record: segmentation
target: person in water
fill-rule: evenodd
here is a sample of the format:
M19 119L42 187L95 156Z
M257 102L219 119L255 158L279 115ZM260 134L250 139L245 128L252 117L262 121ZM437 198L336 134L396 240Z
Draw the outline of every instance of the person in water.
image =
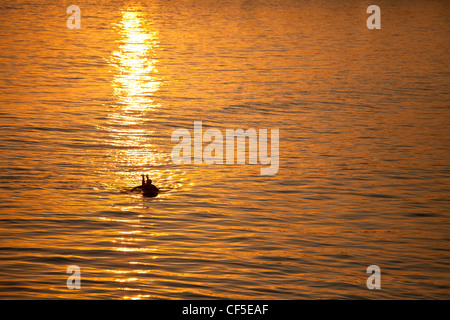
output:
M134 187L131 191L135 191L139 189L141 189L144 196L152 197L156 197L159 193L159 189L155 186L152 184L152 180L151 179L150 180L148 175L142 175L142 182L141 186Z
M142 186L143 195L146 196L152 197L156 197L159 193L159 189L154 185L153 186L152 182L151 178L150 180L148 175L146 175L147 180L146 181L145 185Z

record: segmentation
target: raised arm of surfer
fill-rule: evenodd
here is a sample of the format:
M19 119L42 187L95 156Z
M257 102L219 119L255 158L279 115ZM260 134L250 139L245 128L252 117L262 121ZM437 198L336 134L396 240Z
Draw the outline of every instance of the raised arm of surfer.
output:
M137 190L144 190L144 189L146 185L145 177L143 173L142 176L142 181L140 186L137 186L131 189L130 192L133 192ZM147 179L148 181L148 178Z

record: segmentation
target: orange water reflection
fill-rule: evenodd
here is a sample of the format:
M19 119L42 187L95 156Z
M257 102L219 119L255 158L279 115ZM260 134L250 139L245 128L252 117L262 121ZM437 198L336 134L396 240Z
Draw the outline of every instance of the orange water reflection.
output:
M122 12L122 20L114 26L120 36L118 49L112 52L107 62L112 66L114 74L112 85L115 102L109 115L106 129L109 133L109 140L112 147L108 156L113 159L111 171L117 174L116 179L118 183L136 183L139 177L138 173L151 171L152 178L160 178L161 172L155 168L167 163L168 157L157 149L154 143L155 130L152 126L152 118L156 110L160 107L153 99L161 84L161 80L158 74L156 54L159 46L158 33L153 24L138 7L129 7Z
M161 80L158 74L156 53L159 45L158 34L152 23L138 7L130 7L122 11L122 21L114 26L121 37L118 49L112 52L108 62L113 67L114 75L112 85L115 99L115 103L108 117L107 129L109 133L111 148L109 155L112 159L112 170L116 175L116 180L121 184L133 185L139 183L139 173L148 173L157 180L168 173L157 169L167 162L167 157L159 151L154 142L155 131L152 125L153 113L160 107L153 99L161 84ZM112 240L111 250L123 253L129 258L130 268L109 270L105 270L119 285L119 290L127 292L123 298L138 299L149 296L127 294L140 290L136 288L142 281L139 275L151 273L151 270L139 269L136 263L129 254L138 253L148 253L152 259L156 259L157 248L147 246L148 240L152 235L142 234L141 216L129 217L125 215L119 218L113 217L114 221L123 224L127 228ZM124 211L122 207L117 209Z
M114 90L119 103L123 104L125 110L154 110L157 106L153 104L152 96L158 90L161 83L156 66L158 60L154 58L156 50L158 47L158 32L152 28L152 23L146 21L144 14L137 9L129 9L122 12L122 22L118 24L119 32L122 38L119 50L112 53L111 62L116 68L118 72L115 76L114 83Z

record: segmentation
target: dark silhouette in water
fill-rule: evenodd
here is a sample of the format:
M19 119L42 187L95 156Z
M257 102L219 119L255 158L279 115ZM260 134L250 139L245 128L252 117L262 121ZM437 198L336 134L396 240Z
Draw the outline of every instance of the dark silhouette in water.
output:
M142 176L142 185L140 186L135 187L130 190L132 192L140 189L141 190L143 195L149 197L156 197L159 193L159 189L155 186L152 184L152 180L151 179L150 180L148 175L146 175L146 180L143 174Z

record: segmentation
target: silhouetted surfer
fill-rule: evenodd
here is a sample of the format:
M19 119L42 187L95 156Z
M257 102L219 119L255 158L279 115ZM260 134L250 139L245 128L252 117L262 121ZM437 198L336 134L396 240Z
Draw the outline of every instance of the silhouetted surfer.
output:
M144 196L155 197L158 195L159 191L159 189L155 186L152 184L152 180L150 179L149 178L147 174L146 176L147 180L145 184L146 185L142 187L143 193Z
M139 189L141 189L144 196L152 197L156 197L159 193L159 189L155 186L152 184L152 180L151 179L150 180L148 175L144 176L143 174L142 177L142 185L140 186L135 187L132 189L131 190L132 192L135 191Z

